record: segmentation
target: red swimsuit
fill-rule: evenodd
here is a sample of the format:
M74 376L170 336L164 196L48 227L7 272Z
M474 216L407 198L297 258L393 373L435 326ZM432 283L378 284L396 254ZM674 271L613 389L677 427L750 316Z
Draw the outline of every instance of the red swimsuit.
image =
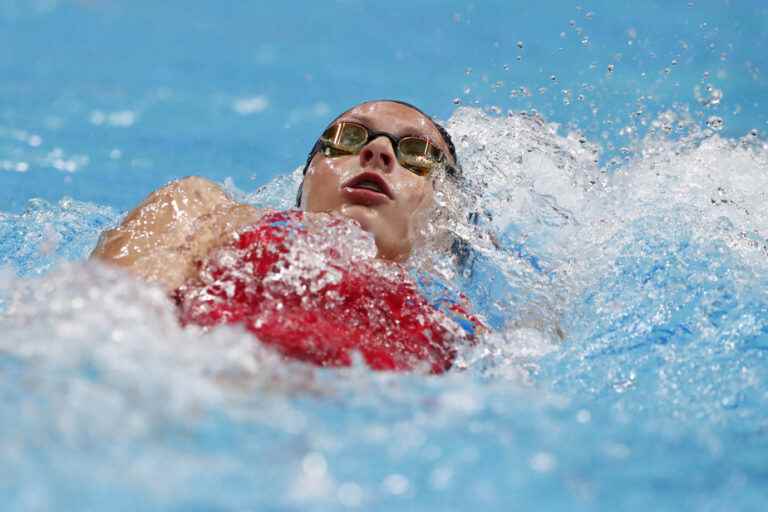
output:
M322 236L306 229L304 217L300 211L269 213L258 223L239 233L234 242L213 252L202 264L200 271L201 281L186 284L176 291L182 323L209 326L227 323L241 323L260 340L290 357L323 366L345 366L351 364L353 351L359 352L370 367L379 370L403 370L421 367L440 373L450 368L455 353L454 346L467 333L427 302L402 266L372 258L375 253L370 235L364 233L350 220L329 216L322 227Z

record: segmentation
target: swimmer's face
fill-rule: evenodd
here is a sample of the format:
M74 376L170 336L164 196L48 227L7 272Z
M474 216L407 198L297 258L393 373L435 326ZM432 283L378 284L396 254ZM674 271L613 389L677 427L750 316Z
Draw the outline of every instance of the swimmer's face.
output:
M400 165L391 142L387 137L381 136L372 140L356 154L327 157L320 151L314 156L308 168L303 186L302 207L309 212L337 212L359 222L363 228L374 235L380 258L402 260L407 258L433 200L433 176L420 176ZM434 124L422 114L404 105L385 101L364 103L342 114L336 121L352 121L363 125L372 131L391 133L394 137L415 136L427 139L440 149L453 165L447 144ZM433 172L445 172L440 168Z

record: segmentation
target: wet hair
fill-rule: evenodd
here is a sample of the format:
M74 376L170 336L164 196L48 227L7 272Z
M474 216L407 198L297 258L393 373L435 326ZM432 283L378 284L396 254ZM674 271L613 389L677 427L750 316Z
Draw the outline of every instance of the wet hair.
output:
M455 146L447 130L440 124L436 122L433 118L417 107L409 103L400 100L386 99L376 100L364 102L368 103L386 102L399 104L407 107L419 113L428 119L438 131L446 144L450 154L455 164L459 176L461 171L458 161ZM313 146L309 153L305 164L301 173L305 176L313 158L317 152L322 148L319 139ZM303 190L303 179L297 191L296 204L296 208L300 207ZM336 121L342 114L333 120ZM347 109L344 113L349 112Z

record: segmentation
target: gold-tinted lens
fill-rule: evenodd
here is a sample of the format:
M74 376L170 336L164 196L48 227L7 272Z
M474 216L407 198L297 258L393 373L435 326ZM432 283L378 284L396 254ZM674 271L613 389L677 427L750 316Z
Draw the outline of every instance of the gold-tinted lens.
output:
M368 132L366 128L355 123L343 122L339 122L328 128L321 136L321 140L332 148L352 153L359 151L366 142L368 137Z
M444 160L444 156L441 150L426 140L414 137L409 137L401 140L398 147L398 158L401 164L419 176L424 176L428 174L437 167L442 164Z

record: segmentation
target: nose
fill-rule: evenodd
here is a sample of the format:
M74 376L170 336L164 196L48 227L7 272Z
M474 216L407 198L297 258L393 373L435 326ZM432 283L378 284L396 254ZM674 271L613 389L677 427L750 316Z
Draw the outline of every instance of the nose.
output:
M386 173L392 172L396 158L394 153L394 149L390 141L384 136L380 136L367 144L359 153L360 163L362 168L376 168Z

